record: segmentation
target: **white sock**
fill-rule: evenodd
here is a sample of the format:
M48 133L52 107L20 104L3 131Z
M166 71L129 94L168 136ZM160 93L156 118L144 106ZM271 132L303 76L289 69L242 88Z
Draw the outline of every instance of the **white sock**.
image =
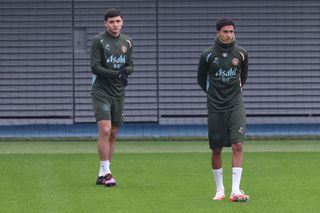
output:
M238 194L242 193L240 191L240 184L242 173L242 168L240 167L233 167L232 170L232 193L230 194Z
M218 169L213 169L214 179L215 179L216 189L219 190L224 190L223 179L223 172L222 168Z
M108 160L104 161L100 161L100 164L99 177L101 176L105 176L107 173L111 173L110 168L110 161Z

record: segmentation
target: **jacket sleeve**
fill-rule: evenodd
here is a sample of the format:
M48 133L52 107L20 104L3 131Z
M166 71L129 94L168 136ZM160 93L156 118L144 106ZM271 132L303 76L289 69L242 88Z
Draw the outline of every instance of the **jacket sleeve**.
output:
M197 81L199 85L204 92L207 92L207 74L209 66L205 58L204 54L201 54L198 66L197 79Z
M118 72L114 70L104 68L101 64L101 60L103 59L103 52L101 49L101 45L98 39L94 38L92 41L90 49L90 61L92 73L100 77L108 78L112 77L112 78L117 76Z
M131 75L132 74L134 69L132 68L134 68L133 61L133 44L131 40L126 41L129 43L129 47L128 58L126 62L125 67L126 70L128 75Z
M246 82L248 73L248 55L246 51L240 53L244 54L243 55L244 59L241 65L241 83L242 87Z

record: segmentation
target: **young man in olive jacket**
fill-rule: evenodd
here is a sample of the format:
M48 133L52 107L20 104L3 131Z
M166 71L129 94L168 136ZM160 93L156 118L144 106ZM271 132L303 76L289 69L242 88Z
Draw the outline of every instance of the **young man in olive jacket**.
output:
M232 159L232 190L229 200L232 202L246 202L250 197L240 190L240 182L242 174L243 154L243 141L245 136L246 126L246 118L243 100L242 88L246 82L248 70L248 54L244 49L237 45L235 37L235 24L231 19L223 18L218 20L216 24L217 34L213 45L204 51L201 55L199 62L197 79L200 86L207 95L208 125L208 133L210 149L212 150L212 166L216 187L216 193L212 200L224 200L225 194L223 181L222 160L222 151L223 147L231 147L233 152Z
M112 186L116 185L116 181L111 172L110 166L115 146L118 131L124 120L123 115L125 91L128 81L128 76L132 74L133 68L132 51L133 47L131 38L121 32L123 24L123 19L120 10L111 7L104 15L104 25L106 29L104 32L100 33L94 37L91 43L90 59L91 63L91 68L93 75L93 79L91 91L91 95L93 108L98 127L98 140L97 147L100 160L100 168L96 182L99 185Z

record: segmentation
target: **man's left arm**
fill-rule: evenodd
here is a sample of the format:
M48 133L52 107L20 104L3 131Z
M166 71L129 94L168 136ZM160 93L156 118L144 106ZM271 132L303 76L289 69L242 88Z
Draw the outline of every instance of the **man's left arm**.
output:
M126 41L129 43L128 54L127 53L128 57L125 64L124 69L125 69L127 74L130 75L133 73L133 67L134 69L133 60L133 45L131 40L129 41L130 40Z
M241 83L242 87L246 82L248 73L248 56L247 52L243 51L245 52L240 52L242 57L243 57L243 60L241 66Z

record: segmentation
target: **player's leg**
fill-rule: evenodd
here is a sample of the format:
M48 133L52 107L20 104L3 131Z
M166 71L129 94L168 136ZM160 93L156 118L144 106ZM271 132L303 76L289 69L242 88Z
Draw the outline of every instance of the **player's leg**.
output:
M212 169L214 177L216 188L216 193L214 197L211 199L216 200L223 200L225 197L223 179L222 158L222 147L220 148L216 148L212 149Z
M123 124L124 120L123 110L124 108L124 101L123 99L121 100L112 100L111 116L112 120L112 125L110 137L110 145L109 158L111 162L113 155L115 149L117 136L121 126Z
M106 181L112 179L112 177L110 167L111 160L109 156L110 156L110 152L112 147L110 145L111 125L111 121L109 120L101 120L97 122L98 126L98 140L97 147L98 153L100 160L100 165L98 177L96 184L101 185L106 185Z
M108 150L109 168L111 163L116 144L117 135L119 131L120 127L123 123L124 118L123 117L124 100L116 100L110 99L111 105L111 128L108 142L109 148L108 146ZM116 185L116 181L111 172L111 170L107 175L105 179L105 185L108 186L112 186Z
M112 126L111 131L110 137L109 140L109 152L108 152L110 163L112 160L113 154L115 149L116 141L118 132L120 128L120 126Z
M111 173L110 169L110 165L109 154L110 146L109 142L111 131L112 126L111 125L111 105L110 101L107 97L100 94L96 94L92 93L91 95L93 108L98 128L98 134L97 149L100 161L100 166L97 181L96 179L96 184L101 185L105 185L105 182L109 177Z
M230 124L230 138L232 150L232 191L230 197L230 201L235 202L244 202L248 200L249 196L245 194L244 193L244 192L240 190L240 184L242 175L243 157L243 143L245 135L245 125L246 127L245 113L244 108L239 108L230 113L230 118L229 122Z
M244 194L244 192L240 190L240 185L242 174L242 170L243 170L242 166L243 162L243 145L241 141L232 144L232 154L233 152L232 159L232 190L230 198L230 201L235 202L244 202L248 200L249 196Z
M210 149L212 150L211 158L213 175L216 187L216 193L214 197L211 199L216 200L223 200L225 197L223 179L222 159L223 139L224 141L225 129L223 123L223 114L214 112L215 113L210 113L208 116L208 132Z
M109 156L110 156L111 147L110 145L111 125L111 121L109 120L101 120L97 122L98 126L98 139L97 148L100 160L100 167L97 181L95 182L99 185L106 185L107 180L113 178L109 176L112 174L111 173L110 166L111 160Z
M222 147L218 148L213 148L212 151L212 169L214 169L214 170L222 168Z
M100 160L102 161L106 161L108 160L110 161L109 155L110 149L110 145L109 141L111 132L111 121L109 120L101 120L97 122L98 128L98 139L97 148Z
M103 175L103 185L108 186L106 187L114 186L117 184L115 178L114 178L110 169L112 158L114 152L116 139L117 133L119 129L119 127L115 126L117 127L112 126L108 141L107 148L107 152L106 153L108 157L107 164L105 168L107 168L107 172L106 170L104 177ZM104 168L103 166L99 168Z
M243 159L243 143L240 141L232 143L232 165L233 169L235 167L241 167L242 169Z

